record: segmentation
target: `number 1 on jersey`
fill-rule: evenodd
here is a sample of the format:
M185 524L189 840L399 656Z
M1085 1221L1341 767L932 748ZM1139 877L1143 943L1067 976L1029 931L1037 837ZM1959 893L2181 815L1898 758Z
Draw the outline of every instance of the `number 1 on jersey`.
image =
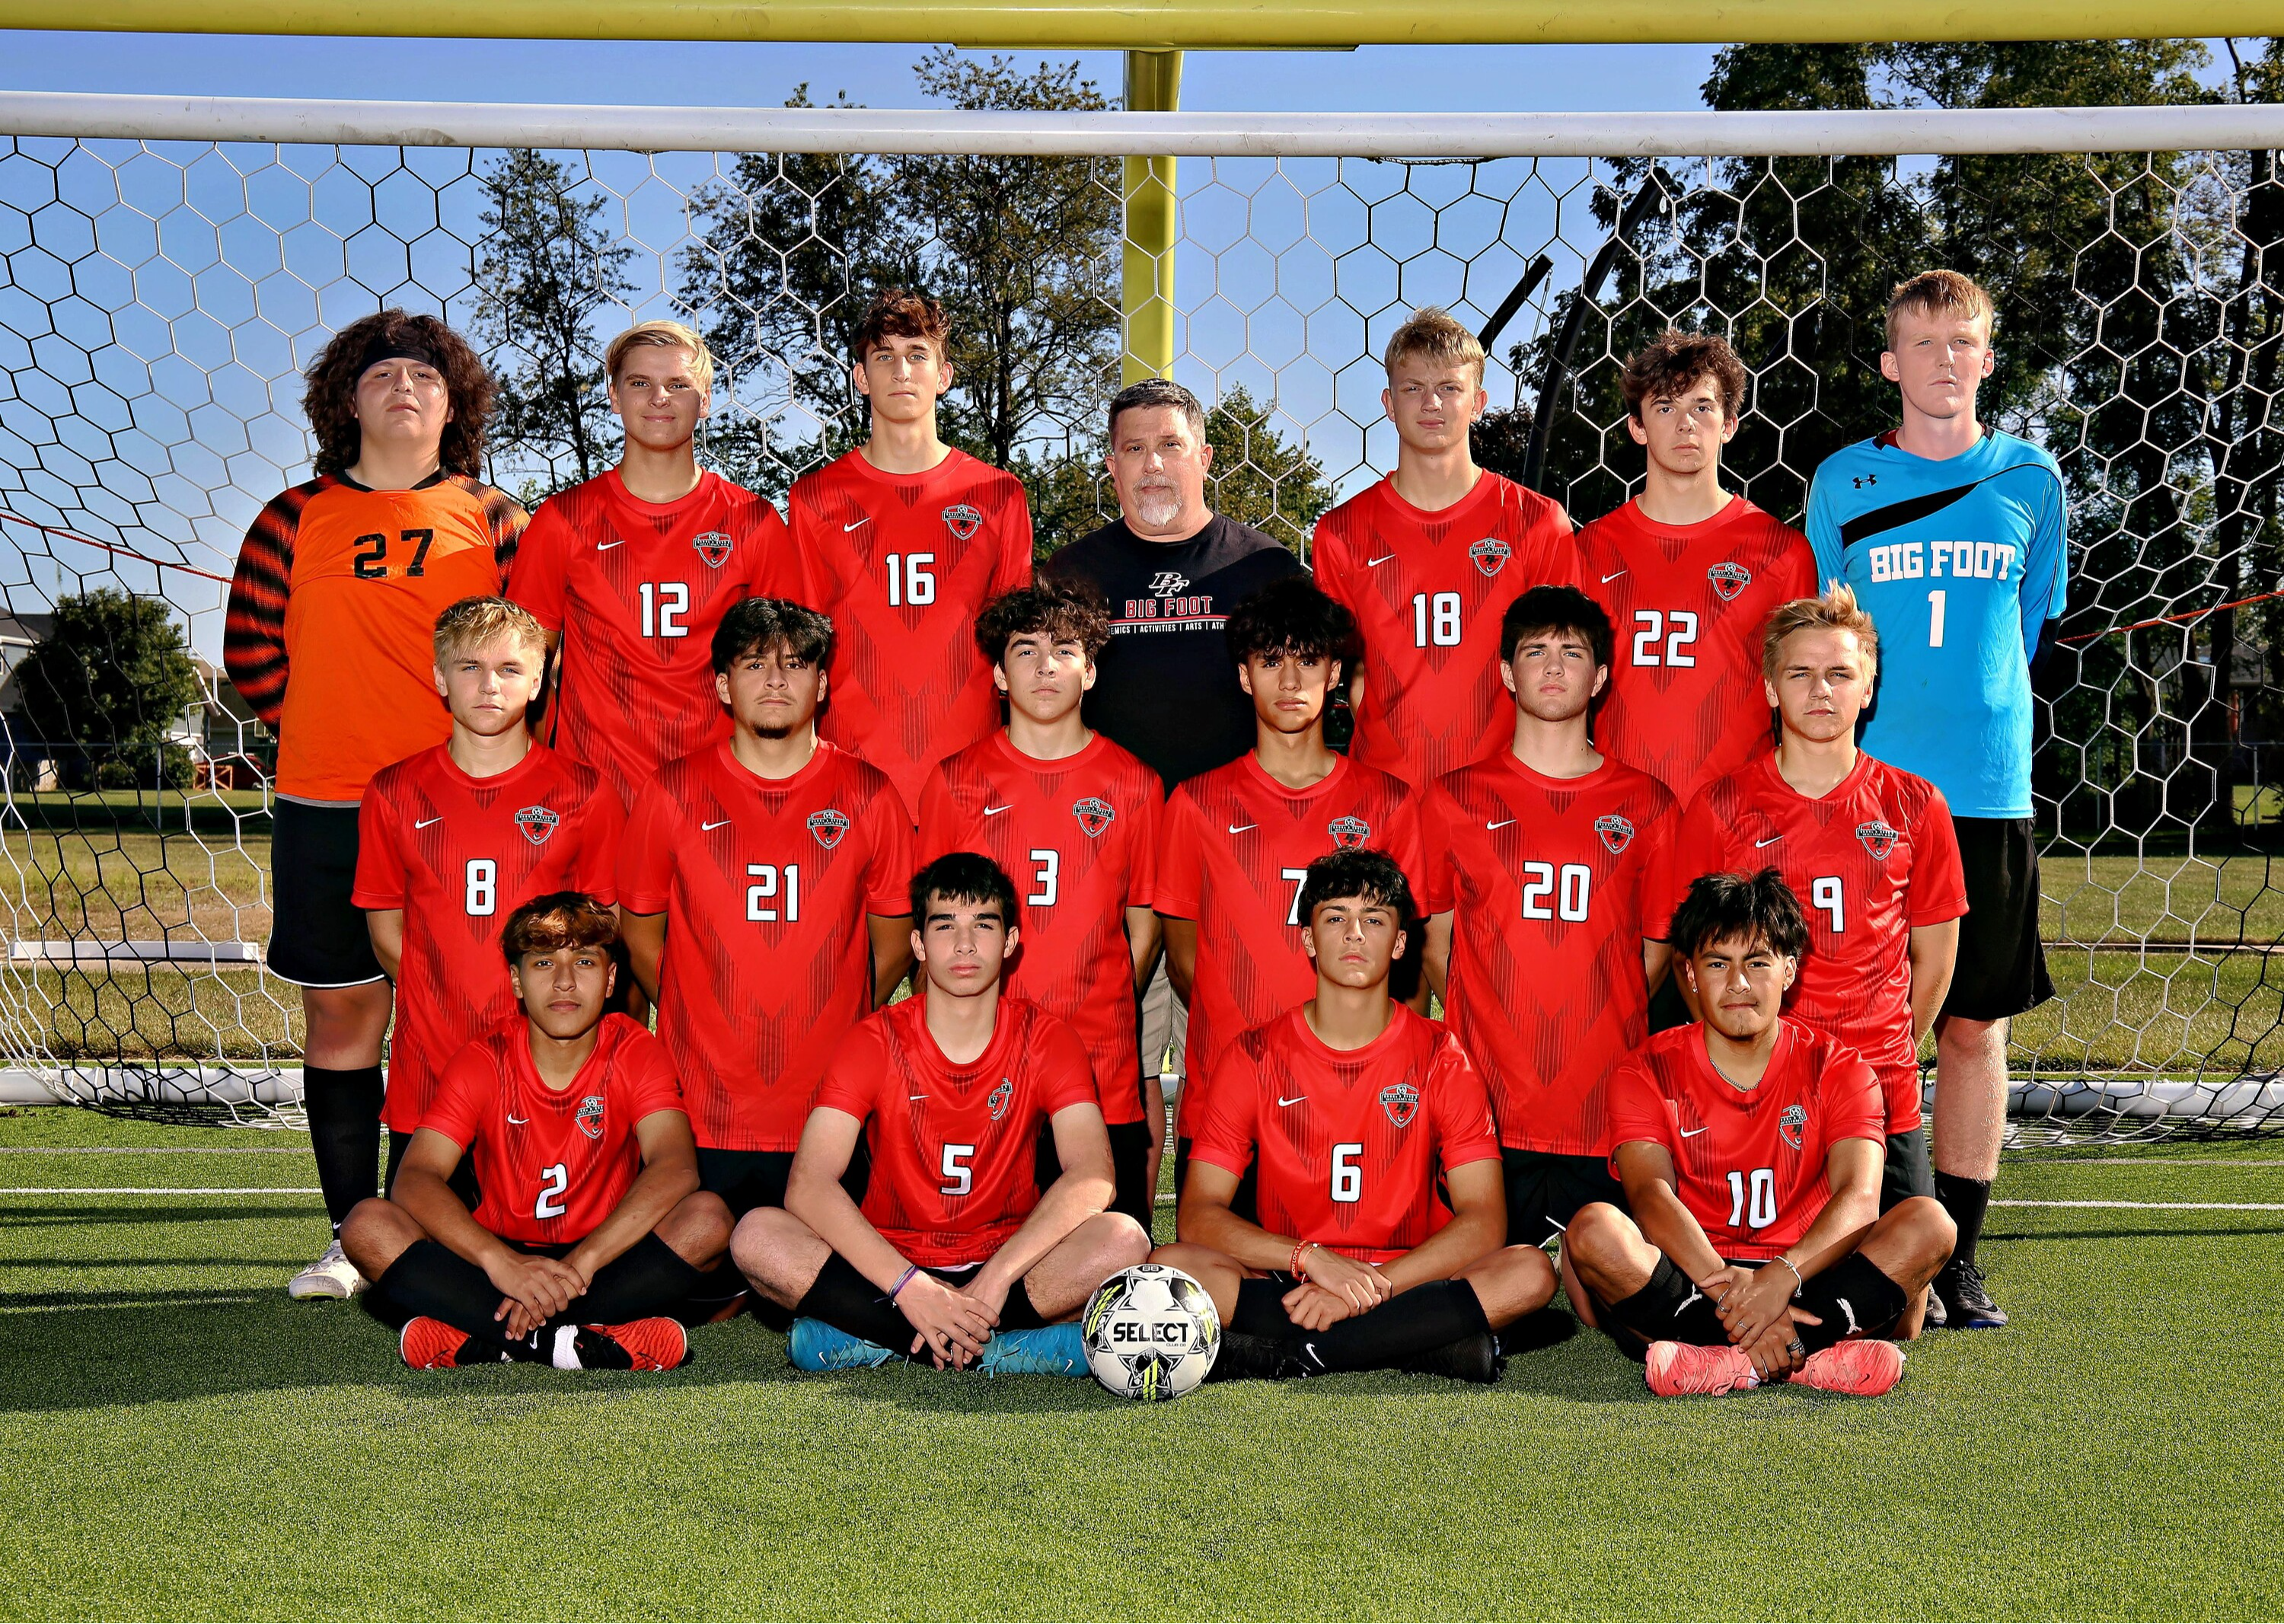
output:
M1945 589L1931 589L1928 595L1929 613L1928 647L1940 648L1944 644L1946 597Z

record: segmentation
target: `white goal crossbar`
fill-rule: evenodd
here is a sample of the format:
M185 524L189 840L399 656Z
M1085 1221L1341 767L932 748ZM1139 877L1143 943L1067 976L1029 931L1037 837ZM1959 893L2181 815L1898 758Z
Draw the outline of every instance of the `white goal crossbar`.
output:
M649 152L766 151L782 152L975 153L1063 156L1477 158L1813 156L2272 149L2284 146L2284 105L1669 113L1021 113L931 110L605 106L184 97L0 91L0 132L31 137L400 146L575 148Z

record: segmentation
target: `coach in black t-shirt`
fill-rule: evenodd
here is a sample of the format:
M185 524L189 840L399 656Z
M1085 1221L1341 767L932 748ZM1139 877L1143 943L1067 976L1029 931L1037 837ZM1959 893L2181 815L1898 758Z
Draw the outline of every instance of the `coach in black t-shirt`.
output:
M1091 584L1109 602L1114 636L1097 660L1098 678L1084 704L1087 722L1160 773L1169 790L1182 780L1228 762L1253 747L1255 719L1223 636L1226 619L1239 603L1272 581L1302 572L1300 563L1270 537L1208 509L1204 485L1213 452L1205 441L1204 408L1189 390L1169 379L1147 379L1123 389L1110 402L1108 469L1121 504L1121 519L1065 548L1043 566L1043 575ZM1146 1100L1159 1097L1150 1084L1168 1063L1177 1090L1185 1041L1185 1013L1159 964L1140 1003L1140 1043Z

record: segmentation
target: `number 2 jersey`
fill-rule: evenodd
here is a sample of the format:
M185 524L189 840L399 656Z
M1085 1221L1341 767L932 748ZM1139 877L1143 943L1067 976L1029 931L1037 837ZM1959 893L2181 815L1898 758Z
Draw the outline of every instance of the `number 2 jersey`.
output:
M1188 1008L1185 1088L1179 1106L1180 1133L1188 1136L1223 1044L1312 996L1317 979L1302 944L1297 902L1309 863L1339 849L1375 848L1392 855L1419 895L1425 888L1420 824L1416 800L1403 781L1343 756L1326 777L1302 790L1273 780L1250 752L1234 761L1184 783L1168 800L1154 906L1161 914L1197 922L1198 943Z
M470 1156L481 1196L474 1220L499 1238L528 1245L574 1244L597 1229L622 1201L642 1169L636 1125L655 1112L683 1110L676 1073L663 1046L629 1016L605 1015L594 1050L568 1087L558 1092L541 1081L531 1057L528 1023L519 1017L460 1049L448 1063L425 1126L450 1140Z
M660 976L658 1029L686 1084L696 1144L707 1149L794 1151L817 1089L841 1038L872 1009L873 975L867 917L908 914L911 826L885 774L843 751L820 743L808 765L786 779L763 779L739 762L726 742L669 764L639 793L621 847L618 900L629 912L669 916Z
M1487 1080L1504 1145L1545 1152L1600 1157L1607 1152L1605 1084L1612 1069L1647 1035L1647 996L1643 962L1645 892L1658 848L1671 832L1675 800L1657 779L1611 759L1577 779L1547 778L1505 751L1441 778L1430 792L1425 824L1428 869L1422 912L1454 914L1445 1005L1450 1027Z
M1195 1124L1191 1156L1240 1175L1257 1160L1258 1222L1268 1231L1323 1245L1359 1261L1385 1262L1421 1245L1451 1220L1440 1188L1450 1169L1500 1155L1489 1095L1462 1047L1441 1025L1393 1003L1388 1028L1362 1050L1335 1050L1316 1035L1300 1007L1240 1035L1219 1060L1210 1103Z
M997 729L1001 711L989 667L974 638L974 621L985 604L1032 579L1032 531L1024 488L1016 477L953 449L935 468L912 476L883 473L855 449L797 480L786 497L791 532L809 574L814 605L833 618L836 633L827 703L819 719L823 737L863 756L889 776L915 824L927 778L937 761Z
M1804 536L1739 496L1717 514L1693 526L1655 524L1631 500L1581 530L1577 541L1584 589L1606 606L1614 628L1613 668L1594 730L1599 749L1662 780L1685 803L1702 785L1737 769L1771 744L1772 724L1762 681L1764 633L1770 614L1779 605L1816 593L1816 565Z
M1856 768L1821 800L1803 795L1782 779L1773 753L1705 787L1679 816L1649 911L1649 933L1662 937L1692 879L1707 873L1777 868L1800 900L1811 937L1790 1003L1790 1013L1856 1050L1873 1068L1886 1097L1889 1134L1909 1133L1921 1123L1921 1100L1910 1006L1910 931L1963 917L1967 909L1959 850L1945 800L1928 782L1859 752Z
M359 909L403 910L403 941L386 1095L386 1120L393 1131L408 1135L420 1125L443 1066L458 1050L517 1013L499 933L512 910L535 897L565 890L583 891L609 904L616 896L615 869L623 816L615 791L594 770L534 743L520 763L494 777L473 778L454 763L446 745L422 752L376 773L360 807L357 866L351 902Z
M786 527L768 500L707 472L689 495L672 504L650 504L633 497L615 468L551 497L540 507L522 537L508 594L560 637L560 668L550 719L556 747L608 775L626 804L661 766L730 736L731 723L716 695L711 664L712 636L727 610L748 596L807 600L804 574Z
M987 1260L1019 1230L1040 1198L1036 1157L1040 1134L1055 1114L1070 1106L1097 1103L1092 1070L1084 1046L1070 1027L1026 1000L1000 996L991 1041L974 1061L960 1065L947 1058L927 1027L924 992L869 1016L842 1040L815 1103L863 1121L871 1168L861 1210L868 1221L911 1263L949 1268Z
M919 855L922 863L954 851L989 855L1014 881L1021 905L1019 954L1005 980L1008 991L1043 1007L1076 1030L1091 1058L1106 1121L1115 1126L1144 1120L1130 943L1125 931L1125 910L1153 905L1163 793L1157 774L1100 734L1073 756L1046 761L1024 755L1000 730L941 762L922 796Z
M1662 1144L1674 1162L1677 1194L1699 1223L1714 1250L1726 1260L1771 1259L1802 1239L1829 1198L1827 1157L1832 1145L1850 1137L1872 1140L1884 1150L1884 1107L1871 1070L1851 1049L1793 1017L1782 1017L1773 1053L1757 1086L1739 1089L1715 1069L1706 1050L1704 1027L1694 1023L1661 1032L1617 1070L1609 1085L1612 1154L1629 1142Z
M1449 508L1431 512L1413 507L1386 477L1323 516L1314 532L1312 560L1317 583L1355 615L1367 655L1351 753L1357 761L1421 786L1502 745L1512 731L1513 702L1499 675L1501 621L1512 601L1534 586L1577 581L1576 550L1560 504L1486 470L1469 494Z

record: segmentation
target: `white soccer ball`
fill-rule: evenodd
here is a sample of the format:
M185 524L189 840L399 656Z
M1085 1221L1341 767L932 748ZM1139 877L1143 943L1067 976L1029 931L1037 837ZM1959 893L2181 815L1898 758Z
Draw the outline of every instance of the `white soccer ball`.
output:
M1162 1264L1144 1262L1109 1277L1091 1297L1080 1319L1089 1370L1102 1386L1117 1396L1145 1401L1169 1401L1188 1394L1205 1379L1218 1353L1222 1331L1217 1313L1208 1290L1185 1272Z

